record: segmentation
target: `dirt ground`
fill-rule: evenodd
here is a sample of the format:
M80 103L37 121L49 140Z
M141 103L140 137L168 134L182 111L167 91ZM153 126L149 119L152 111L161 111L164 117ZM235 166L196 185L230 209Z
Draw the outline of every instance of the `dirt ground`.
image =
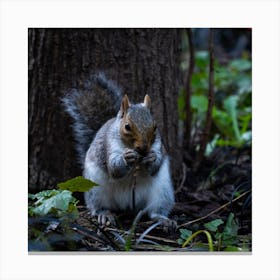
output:
M133 222L135 219L135 214L121 214L117 216L117 226L108 225L108 227L102 227L98 226L97 221L91 217L89 211L83 206L79 206L80 216L75 225L73 225L74 230L83 237L81 241L79 250L107 251L118 250L147 251L191 251L192 247L184 248L176 242L180 237L180 230L185 228L194 232L202 228L204 223L217 219L221 219L225 222L230 212L233 213L235 218L239 225L238 236L251 236L252 227L251 214L251 149L247 148L240 150L229 148L220 148L206 161L204 161L200 168L195 172L190 168L191 162L186 161L182 167L182 178L175 191L176 199L176 204L169 218L177 222L177 230L168 230L162 226L150 221L145 217L141 218L134 227ZM202 243L205 241L203 237L195 240Z

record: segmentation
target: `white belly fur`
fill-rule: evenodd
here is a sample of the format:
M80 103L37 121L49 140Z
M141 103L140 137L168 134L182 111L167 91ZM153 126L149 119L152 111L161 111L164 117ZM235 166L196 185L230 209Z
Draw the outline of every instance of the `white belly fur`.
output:
M89 179L99 184L99 187L94 188L85 195L87 206L91 211L93 215L99 210L103 208L110 210L120 210L133 209L132 196L132 188L134 184L134 180L132 176L130 176L124 179L114 180L108 177L108 175L93 162L85 162L84 177ZM165 158L158 173L153 176L148 175L142 176L140 175L136 177L135 196L135 210L140 210L146 208L146 207L156 209L160 207L164 207L166 199L174 200L171 179L169 175L169 163L168 158Z

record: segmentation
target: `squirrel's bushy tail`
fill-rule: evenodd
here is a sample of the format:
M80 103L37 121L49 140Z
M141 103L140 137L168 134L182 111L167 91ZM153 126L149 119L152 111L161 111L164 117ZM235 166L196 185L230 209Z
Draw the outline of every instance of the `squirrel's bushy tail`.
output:
M83 165L86 153L98 129L108 120L116 116L120 108L121 100L122 96L120 88L112 81L107 79L103 73L96 74L98 75L93 75L78 88L71 89L62 100L62 102L66 112L72 117L74 121L73 125L74 135L76 142L76 147L79 157L79 162Z

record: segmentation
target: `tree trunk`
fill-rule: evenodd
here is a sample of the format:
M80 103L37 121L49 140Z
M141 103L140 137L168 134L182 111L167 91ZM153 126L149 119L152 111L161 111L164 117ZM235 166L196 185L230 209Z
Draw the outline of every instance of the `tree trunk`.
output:
M71 120L62 108L60 100L68 89L77 86L79 82L87 78L89 73L104 71L110 79L114 79L133 102L142 102L145 93L151 96L153 114L157 122L163 138L164 143L171 158L173 175L177 179L181 168L182 153L177 141L178 127L177 100L180 80L179 63L181 40L181 29L29 29L29 75L28 79L29 87L29 153L29 191L33 192L48 188L53 188L59 182L81 174L81 169L77 161L72 135Z

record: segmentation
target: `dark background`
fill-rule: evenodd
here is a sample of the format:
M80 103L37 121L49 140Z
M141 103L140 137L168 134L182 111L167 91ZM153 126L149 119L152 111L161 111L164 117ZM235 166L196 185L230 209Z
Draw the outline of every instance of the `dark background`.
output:
M28 33L28 59L29 63L28 82L28 130L29 134L28 151L29 193L35 193L47 189L57 189L57 184L82 174L82 168L78 162L72 128L72 120L63 110L61 99L72 88L79 88L91 75L101 71L110 79L115 80L132 102L142 102L145 94L149 94L152 101L152 112L160 130L165 147L170 157L176 202L169 217L176 222L179 227L176 232L167 234L160 229L153 232L162 245L181 247L180 239L187 240L183 230L195 232L205 227L206 222L222 221L223 225L212 234L215 244L215 250L244 251L251 251L252 216L251 207L251 175L252 158L251 151L252 133L251 120L252 116L251 55L251 29L227 28L197 28L100 29L67 29L29 28ZM84 206L82 193L72 193L79 201L79 217L74 226L66 227L60 226L49 233L49 225L53 218L41 217L29 217L29 243L31 250L105 250L109 244L98 241L89 234L97 230L88 211ZM118 217L122 222L121 228L130 228L132 219L127 212ZM200 241L205 242L203 236L198 241L196 250L209 250ZM149 225L144 221L138 225L137 232L144 232ZM135 250L149 250L138 246ZM80 230L78 237L76 230L78 226Z
M78 163L74 143L71 125L72 121L62 108L61 99L70 88L77 87L87 79L90 74L102 71L111 79L115 80L129 97L134 102L142 101L145 94L149 94L151 98L153 114L161 132L166 149L171 158L171 168L176 189L182 179L183 167L182 163L185 155L184 134L179 126L178 115L178 97L180 88L185 87L186 73L179 67L189 50L183 52L185 41L183 41L185 29L83 29L65 29L31 28L28 31L28 59L29 63L28 88L28 130L29 134L28 151L29 192L37 192L43 189L50 189L55 188L57 183L82 174L82 170ZM215 57L221 63L227 63L228 59L239 58L244 50L251 52L251 30L245 29L215 29L214 37ZM208 46L209 28L192 29L195 50L207 50Z

